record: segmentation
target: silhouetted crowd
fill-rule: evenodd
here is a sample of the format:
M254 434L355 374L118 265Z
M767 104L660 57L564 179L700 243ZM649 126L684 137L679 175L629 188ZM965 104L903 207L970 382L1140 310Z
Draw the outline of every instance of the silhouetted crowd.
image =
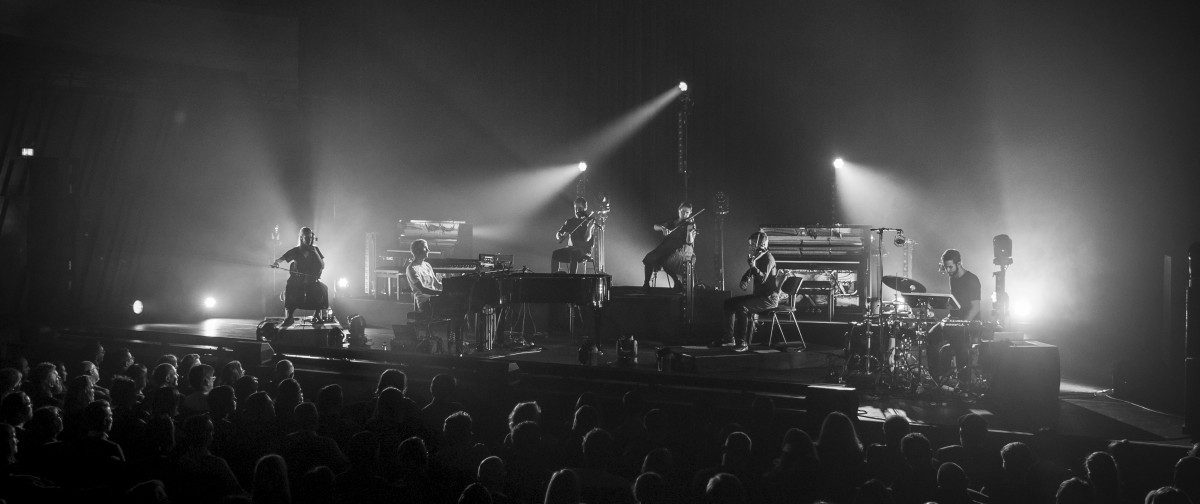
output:
M544 503L548 504L603 503L927 503L1200 503L1200 462L1195 447L1175 464L1173 481L1140 470L1145 455L1128 442L1115 442L1080 461L1056 460L1049 433L996 447L984 418L970 413L959 420L959 444L935 447L902 416L887 417L879 444L864 444L851 417L830 412L814 435L779 421L770 398L756 398L741 422L720 423L702 406L680 414L649 404L635 390L607 403L590 392L578 395L571 418L549 418L536 400L509 405L462 405L459 381L448 373L433 377L427 391L411 391L405 373L392 368L381 373L371 398L348 402L339 384L300 383L289 360L278 360L270 376L254 377L236 360L213 366L196 355L164 355L153 363L137 363L125 348L108 352L94 343L83 361L30 363L21 357L11 357L0 372L0 428L5 439L0 497L6 502L259 503ZM476 434L496 431L494 439Z

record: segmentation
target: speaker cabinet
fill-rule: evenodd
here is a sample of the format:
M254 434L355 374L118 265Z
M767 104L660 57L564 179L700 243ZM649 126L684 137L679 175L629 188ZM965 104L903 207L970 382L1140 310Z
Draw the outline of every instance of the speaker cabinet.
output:
M1020 424L1032 427L1054 426L1057 422L1059 407L1058 397L1061 378L1059 350L1057 346L1035 341L1014 341L1007 345L1001 341L991 349L993 362L987 401L1000 414Z

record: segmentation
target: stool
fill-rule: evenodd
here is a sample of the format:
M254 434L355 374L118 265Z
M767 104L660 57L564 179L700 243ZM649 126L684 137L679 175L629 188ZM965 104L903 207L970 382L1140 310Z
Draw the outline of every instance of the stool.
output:
M448 353L451 340L451 319L434 317L430 313L424 312L409 312L407 315L408 324L416 327L415 333L418 344L428 342L430 345L430 353L436 354L441 353ZM440 324L445 324L445 331L446 337L443 346L442 341L435 337L435 326ZM422 330L424 330L424 335L422 338Z

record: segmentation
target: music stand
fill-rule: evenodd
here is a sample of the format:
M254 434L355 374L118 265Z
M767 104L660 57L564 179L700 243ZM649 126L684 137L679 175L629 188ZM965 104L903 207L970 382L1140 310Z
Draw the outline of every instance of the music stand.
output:
M923 306L931 309L954 310L958 310L962 307L957 301L952 294L936 293L901 293L901 295L909 306Z

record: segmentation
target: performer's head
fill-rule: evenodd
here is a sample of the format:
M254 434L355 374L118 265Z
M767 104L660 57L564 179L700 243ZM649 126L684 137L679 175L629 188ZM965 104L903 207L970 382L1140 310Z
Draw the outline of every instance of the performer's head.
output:
M311 228L307 227L301 227L298 238L298 245L305 245L312 246L316 238Z
M582 197L575 198L573 203L574 209L576 215L581 215L587 212L588 207L588 203L586 199Z
M677 209L678 215L680 219L687 218L691 216L693 209L692 203L684 201L680 204Z
M953 276L957 276L962 269L961 262L961 255L959 251L955 249L948 249L941 255L942 264L939 269L944 273Z
M412 242L410 246L410 250L416 259L423 259L427 257L429 252L429 249L427 241L423 239L417 239Z
M761 231L757 231L750 234L748 238L748 245L752 253L758 253L767 249L768 247L768 238L765 232Z

